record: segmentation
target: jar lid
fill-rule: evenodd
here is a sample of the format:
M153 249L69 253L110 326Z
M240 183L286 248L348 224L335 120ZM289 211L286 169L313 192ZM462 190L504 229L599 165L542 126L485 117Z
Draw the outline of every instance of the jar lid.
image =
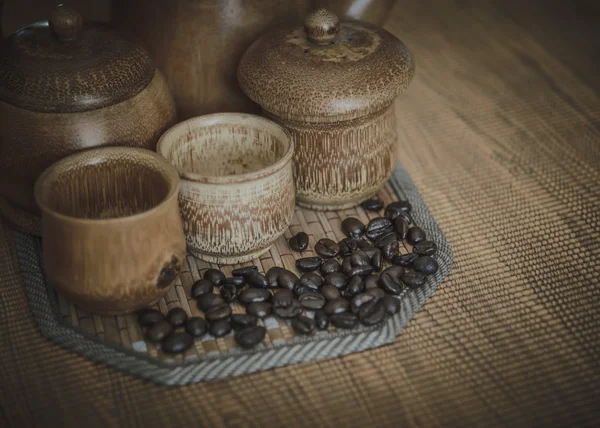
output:
M140 46L125 40L107 25L93 22L84 22L81 16L75 9L61 5L53 10L50 20L39 22L26 26L4 40L0 58L0 100L25 109L40 112L78 112L92 110L112 105L133 97L149 84L155 73L154 66L147 52Z
M408 86L414 74L414 62L412 56L404 44L392 34L376 26L360 21L341 22L335 14L324 9L320 9L307 16L303 27L292 29L278 29L265 34L253 43L243 56L238 68L238 81L244 93L268 112L285 119L318 122L327 122L354 119L382 109L393 102L394 98Z

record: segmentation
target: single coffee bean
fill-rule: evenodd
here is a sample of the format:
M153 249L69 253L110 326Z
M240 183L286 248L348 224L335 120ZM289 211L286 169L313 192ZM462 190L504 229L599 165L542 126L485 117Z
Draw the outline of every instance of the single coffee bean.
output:
M388 273L384 272L380 276L379 282L381 287L384 292L394 295L399 295L402 290L402 283L398 277L393 276Z
M278 278L279 274L285 269L276 266L269 269L266 274L265 277L267 281L269 289L270 288L275 288L279 287Z
M345 329L350 329L356 326L358 319L356 315L350 312L339 313L335 314L330 317L330 321L336 328Z
M315 320L305 316L299 316L291 321L291 325L295 332L301 334L307 335L311 333L315 328L316 324Z
M384 259L388 261L392 260L399 252L399 243L394 234L393 234L391 239L388 239L387 241L381 249L381 252Z
M256 326L258 323L258 317L250 314L231 314L230 321L234 330L239 330L246 327Z
M390 203L386 208L386 209L390 207L394 208L408 212L410 212L412 208L410 203L407 201L397 201Z
M213 307L209 309L205 312L205 317L207 321L212 322L222 319L227 318L231 315L232 311L231 306L227 304L219 306Z
M340 247L338 243L332 240L327 238L323 238L318 241L314 248L315 252L320 256L324 258L332 258L337 256L340 252Z
M374 243L371 239L364 235L355 239L357 244L357 247L364 250L365 249L372 248L374 247Z
M244 277L251 273L256 272L258 272L258 267L254 265L253 266L249 266L245 267L237 268L232 271L232 276L236 277L240 276Z
M354 238L348 237L343 239L338 243L340 247L340 250L339 255L343 257L350 255L353 251L357 249L357 242Z
M405 254L399 255L393 258L392 260L392 264L404 267L410 267L414 261L418 258L418 255L413 253L407 253L409 254Z
M406 285L411 288L416 288L424 285L427 279L423 273L417 272L406 272L401 278L402 282Z
M368 293L363 293L353 297L350 303L350 308L353 313L357 313L362 306L368 302L377 300L379 299L375 296Z
M301 306L306 309L313 310L321 309L326 303L326 299L321 293L315 292L308 292L299 296L298 300L299 300Z
M191 347L193 343L193 337L189 334L185 332L174 332L165 339L161 346L162 351L168 354L176 354L183 353Z
M296 252L301 252L307 249L309 242L309 236L304 232L300 232L292 237L287 241L291 249Z
M365 266L370 265L370 261L369 257L363 250L357 249L350 257L350 262L353 267L356 266Z
M314 318L316 326L317 329L321 330L325 330L327 329L329 325L329 321L327 316L324 312L323 310L317 310L315 313Z
M279 287L293 291L299 282L299 278L292 272L283 268L279 273L278 277L278 281Z
M394 221L394 229L399 240L405 240L409 229L409 225L408 224L403 218L399 217L397 217Z
M340 271L341 267L339 263L336 259L329 259L324 261L322 265L320 270L322 275L325 276L331 273L338 272Z
M212 307L219 306L226 304L225 300L219 295L211 293L201 295L197 300L199 310L205 311Z
M424 231L420 228L416 226L412 226L414 227L409 228L406 236L406 240L412 245L418 244L418 243L426 240L426 235Z
M238 297L239 301L244 304L248 304L256 302L265 302L271 300L271 294L269 290L261 288L248 288L241 293Z
M361 204L362 208L367 211L378 211L382 209L384 205L384 201L378 198L372 198L365 201Z
M287 319L296 317L302 313L302 308L299 302L291 291L286 289L281 289L274 294L272 298L273 307L273 311L275 315L281 318Z
M374 271L377 272L381 271L383 264L383 258L382 253L380 250L376 250L376 251L370 259L371 261L371 267L372 265Z
M262 288L267 288L269 287L269 283L266 278L265 276L258 272L251 272L245 276L245 278L247 282L251 287Z
M371 240L375 240L379 237L389 233L393 231L393 226L390 220L384 217L378 217L371 220L368 224L365 231L366 236Z
M265 302L260 302L256 303L250 303L246 308L247 314L255 316L262 319L267 317L272 314L272 304Z
M361 306L358 312L358 317L361 323L368 326L377 324L381 322L384 318L386 314L383 304L382 300L374 300L369 302L368 302Z
M231 277L221 280L220 285L222 286L227 284L231 284L237 286L235 287L242 288L245 284L246 286L246 280L244 277L240 276L235 276L237 277Z
M217 338L225 336L231 332L232 326L228 318L224 318L211 323L209 330L210 334Z
M339 290L346 288L348 279L343 274L338 272L335 272L328 275L324 278L324 284L328 285L332 285L338 289Z
M437 250L437 246L435 242L426 240L420 242L413 246L413 253L415 253L421 256L431 256L435 254Z
M364 280L359 276L353 276L348 282L348 286L344 293L344 297L350 298L355 296L363 292L365 287Z
M349 309L349 302L343 298L339 298L334 300L328 301L323 308L326 315L330 316L334 314L344 312Z
M383 271L382 274L384 273L388 274L397 279L398 279L404 274L405 270L405 269L399 266L390 266Z
M211 268L204 272L203 279L206 279L210 281L216 286L220 285L220 283L224 278L225 280L225 275L220 270L212 268Z
M393 206L389 206L385 208L384 216L393 222L398 218L402 218L407 224L411 224L413 221L411 216L408 212Z
M319 289L323 284L323 279L319 274L312 272L304 273L299 280L299 284L307 286L315 291Z
M366 290L364 294L367 294L379 299L383 298L386 294L381 288L374 288Z
M277 291L276 291L272 297L272 300L273 304L279 304L279 302L288 302L295 299L295 297L292 291L288 289L281 289Z
M264 340L266 333L266 329L262 326L255 326L247 326L236 332L235 339L239 346L245 349L249 349L259 344Z
M364 282L365 286L365 290L367 290L373 288L378 288L379 286L379 276L377 275L370 275L365 278Z
M423 256L416 259L413 264L413 267L416 272L421 272L427 275L435 274L438 269L438 264L436 260L429 256Z
M164 316L159 310L147 308L149 309L144 309L138 313L138 320L139 324L143 327L151 327L159 322L164 320Z
M369 275L374 271L373 266L367 265L369 266L355 266L351 268L348 272L348 277L351 277L357 275L363 277L365 277Z
M390 295L385 295L381 300L382 303L385 310L387 314L392 315L393 315L399 312L400 308L400 300L397 298Z
M352 269L353 265L352 266L351 256L347 256L349 257L344 258L341 265L341 273L342 273L347 276L351 269Z
M319 269L323 261L322 257L307 257L296 260L296 268L302 272L310 272Z
M191 297L197 298L203 294L212 293L214 286L213 282L207 279L202 279L197 281L192 285L191 292Z
M164 320L155 324L149 329L146 332L146 338L150 341L154 343L159 343L172 333L174 327L168 321Z
M373 248L362 249L362 251L366 254L369 259L370 260L371 260L375 253L381 250L377 249L379 248L371 247ZM370 262L369 264L371 264Z
M341 297L340 291L333 285L327 284L320 289L320 293L328 300L334 300Z
M348 217L342 221L341 227L343 232L348 236L353 238L357 238L365 232L365 225L361 221L356 218Z
M310 292L314 292L318 290L319 289L312 288L311 286L302 284L297 284L294 290L294 293L298 296L302 295L302 294Z
M375 246L380 249L384 247L389 241L393 240L397 240L397 235L393 232L389 232L384 235L380 236L375 242Z
M235 285L231 284L224 284L220 289L220 294L223 299L228 303L232 303L233 302L237 299L238 295L238 289Z
M207 322L203 319L199 317L193 317L188 319L186 323L185 329L187 333L194 337L199 337L203 336L206 332L208 328Z
M177 307L171 309L166 316L167 321L171 323L175 327L184 325L188 318L186 311L181 308Z

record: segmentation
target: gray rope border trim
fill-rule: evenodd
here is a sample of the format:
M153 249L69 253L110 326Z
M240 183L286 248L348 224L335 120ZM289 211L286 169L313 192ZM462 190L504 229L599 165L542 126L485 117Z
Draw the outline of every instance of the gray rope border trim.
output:
M267 348L263 345L251 350L234 349L222 355L202 357L198 360L177 365L154 359L148 356L99 339L75 327L68 326L60 319L55 292L44 278L41 257L41 241L36 237L17 231L13 231L19 265L23 276L26 292L35 321L43 335L61 346L97 363L105 364L120 371L158 384L176 386L249 373L306 361L336 357L391 343L429 298L449 273L453 262L451 248L408 174L399 163L390 181L393 189L400 198L410 200L414 220L438 246L437 260L440 268L421 289L405 290L400 297L401 305L400 312L386 321L384 325L337 331L333 333L321 332L311 337L296 336L291 342Z

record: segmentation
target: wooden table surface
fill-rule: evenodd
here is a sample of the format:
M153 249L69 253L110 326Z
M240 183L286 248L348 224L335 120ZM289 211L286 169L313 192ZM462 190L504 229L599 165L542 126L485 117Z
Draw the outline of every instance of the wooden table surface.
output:
M418 72L410 89L398 99L399 158L407 168L452 245L455 257L454 271L394 344L346 357L286 367L247 376L177 388L155 386L88 361L62 349L40 336L31 318L7 227L0 227L0 426L146 427L155 426L383 426L597 426L600 422L600 117L600 14L596 2L537 1L533 2L399 0L386 26L413 50Z

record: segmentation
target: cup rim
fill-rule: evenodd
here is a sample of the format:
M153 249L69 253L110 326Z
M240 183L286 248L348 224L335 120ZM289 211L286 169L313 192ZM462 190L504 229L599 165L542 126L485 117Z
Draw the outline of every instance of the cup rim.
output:
M42 212L70 222L99 225L121 223L125 221L136 221L151 215L158 210L179 193L180 181L177 171L170 163L156 153L147 149L135 147L109 146L80 151L64 158L50 165L37 179L34 186L34 196L37 204ZM56 173L56 168L73 162L80 158L89 158L87 164L93 164L100 160L110 159L124 153L133 153L138 157L143 157L154 165L158 165L163 169L158 171L168 184L169 190L166 196L155 205L148 209L134 214L119 217L101 218L85 218L68 215L51 208L44 202L45 198L42 193L46 184Z
M158 140L156 152L176 168L181 179L204 184L236 184L253 181L273 174L290 162L294 152L294 144L288 130L274 121L258 115L246 113L224 112L226 113L215 113L194 117L181 122L168 129ZM183 131L214 125L230 124L233 120L252 123L263 128L272 134L279 134L289 144L282 157L264 168L245 173L219 176L211 175L206 175L184 171L173 164L168 156L170 150L176 140L175 136Z

